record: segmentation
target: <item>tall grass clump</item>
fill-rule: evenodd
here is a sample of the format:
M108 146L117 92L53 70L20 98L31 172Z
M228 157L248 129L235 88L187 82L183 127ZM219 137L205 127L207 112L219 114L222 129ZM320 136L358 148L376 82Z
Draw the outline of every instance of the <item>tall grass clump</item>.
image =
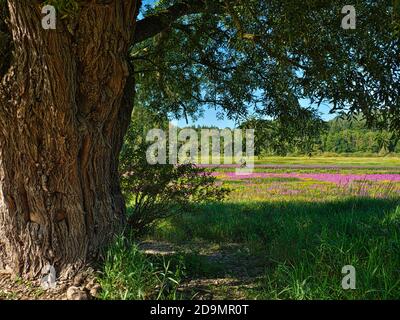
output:
M116 241L107 251L103 271L98 280L102 288L100 299L113 300L122 300L169 299L174 300L179 298L177 291L181 278L181 271L179 267L174 267L175 270L171 270L170 262L161 257L149 257L139 250L136 244L132 243L128 238L121 236Z

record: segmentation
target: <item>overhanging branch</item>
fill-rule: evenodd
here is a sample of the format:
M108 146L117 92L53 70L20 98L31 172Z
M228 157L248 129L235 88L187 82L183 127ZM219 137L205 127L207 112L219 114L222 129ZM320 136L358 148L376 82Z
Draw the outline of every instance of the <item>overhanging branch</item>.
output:
M149 16L137 22L136 27L136 31L134 37L134 44L142 42L166 30L178 19L187 15L208 12L217 14L223 12L222 7L220 2L216 0L184 0L166 9Z

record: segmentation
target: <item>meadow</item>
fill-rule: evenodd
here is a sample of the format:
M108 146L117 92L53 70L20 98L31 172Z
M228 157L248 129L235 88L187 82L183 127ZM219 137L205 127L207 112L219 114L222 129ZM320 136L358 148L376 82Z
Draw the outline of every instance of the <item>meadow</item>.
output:
M232 167L218 168L215 174L220 184L232 190L225 202L197 206L193 212L165 219L156 224L151 232L128 249L117 244L111 250L101 279L104 299L125 298L130 299L400 299L400 167L398 158L347 158L317 160L277 158L271 163L261 162L252 175L237 177ZM356 290L344 290L341 284L343 276L342 267L346 265L353 265L356 271Z
M323 166L332 165L342 167L353 166L372 167L372 169L375 167L400 167L400 157L396 156L378 157L380 156L357 156L351 155L345 156L341 155L331 156L322 155L320 156L315 156L311 157L303 156L293 156L283 157L275 156L259 158L255 159L255 164L267 164L271 165L275 164L280 165L304 165L313 166L311 165Z

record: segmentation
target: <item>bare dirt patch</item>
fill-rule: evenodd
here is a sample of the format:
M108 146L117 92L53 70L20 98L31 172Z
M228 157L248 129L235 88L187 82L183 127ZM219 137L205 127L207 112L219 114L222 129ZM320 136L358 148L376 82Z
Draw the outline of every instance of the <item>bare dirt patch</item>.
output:
M94 278L93 270L80 272L74 279L57 283L55 289L44 290L41 286L39 281L27 281L9 274L0 272L0 300L86 300L95 299L98 294L100 289ZM73 288L74 292L70 289Z
M220 245L205 243L190 243L177 245L162 241L149 240L141 243L138 246L145 254L166 257L171 256L192 254L195 256L194 263L198 262L200 264L199 269L210 269L205 272L191 274L183 281L178 289L187 299L203 300L238 299L246 299L245 291L254 289L258 281L266 268L265 261L260 260L260 258L250 254L244 246L235 243Z

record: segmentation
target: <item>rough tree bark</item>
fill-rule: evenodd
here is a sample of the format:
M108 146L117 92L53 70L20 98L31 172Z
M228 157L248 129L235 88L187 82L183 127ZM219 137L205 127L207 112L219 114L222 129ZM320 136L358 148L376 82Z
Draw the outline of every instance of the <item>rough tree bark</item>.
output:
M13 59L10 68L0 83L0 269L8 269L25 277L36 278L46 264L54 265L63 276L68 276L94 255L122 229L124 224L124 202L120 191L117 169L119 153L124 135L130 119L133 83L129 73L126 57L133 36L140 0L86 1L76 18L57 19L57 30L44 30L41 26L41 6L39 1L25 0L8 0L11 31L14 48Z

